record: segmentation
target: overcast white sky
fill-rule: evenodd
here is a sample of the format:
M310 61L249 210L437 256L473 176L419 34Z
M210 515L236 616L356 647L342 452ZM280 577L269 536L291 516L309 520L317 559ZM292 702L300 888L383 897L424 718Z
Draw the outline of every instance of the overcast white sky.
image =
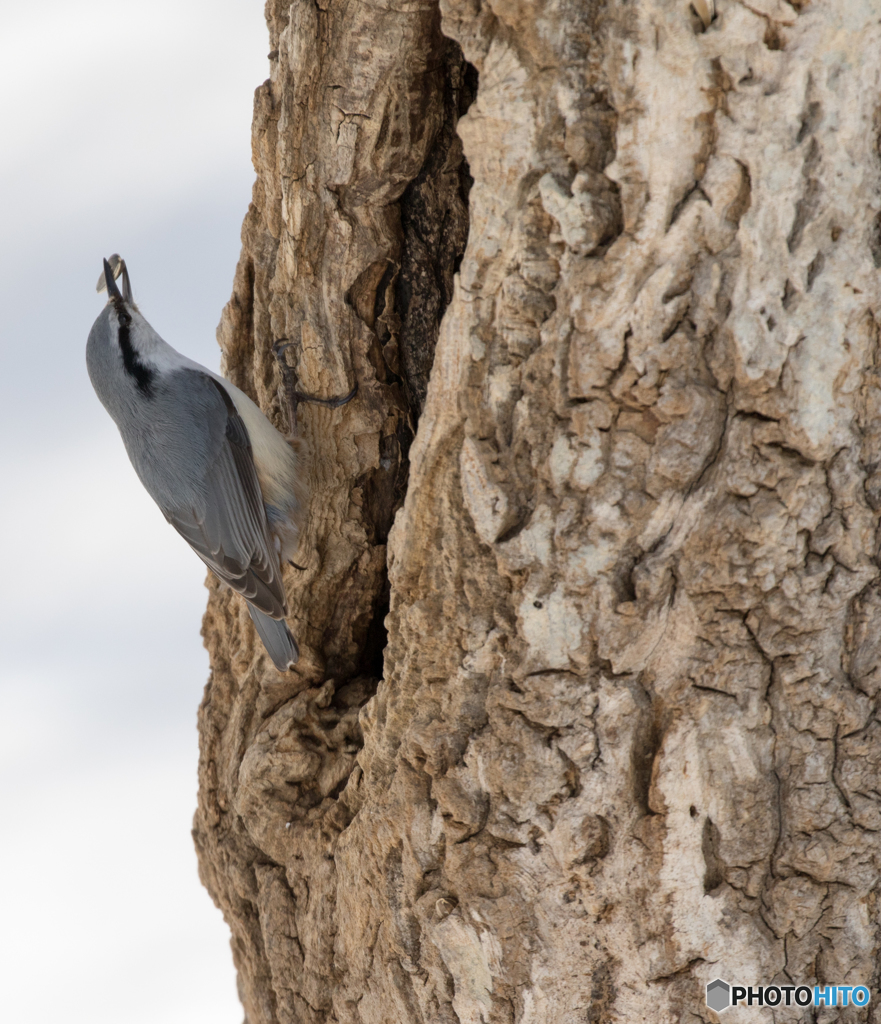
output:
M204 569L139 486L116 431L91 389L83 358L87 334L104 301L95 291L103 257L119 251L129 264L136 299L147 318L172 345L215 369L220 363L214 332L231 287L252 181L250 131L253 91L269 74L262 0L153 0L149 3L45 0L38 4L5 4L0 18L0 506L6 584L0 596L0 1020L42 1024L237 1024L241 1021L226 925L198 881L190 829L196 798L196 713L209 667L198 630L205 603Z

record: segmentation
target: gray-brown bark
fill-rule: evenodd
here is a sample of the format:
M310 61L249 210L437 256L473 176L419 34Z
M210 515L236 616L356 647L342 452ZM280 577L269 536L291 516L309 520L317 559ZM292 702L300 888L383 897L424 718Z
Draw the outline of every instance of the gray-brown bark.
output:
M203 879L229 921L248 1023L712 1021L702 987L709 981L877 984L881 647L881 581L877 564L881 469L879 338L881 27L871 1L721 3L708 30L685 3L468 1L372 4L269 1L273 78L257 92L253 143L258 176L234 292L219 331L228 373L282 423L270 343L289 336L303 390L333 396L359 381L359 399L339 411L303 406L300 422L313 496L308 534L286 583L303 656L295 674L282 678L262 654L240 601L215 589L205 621L213 671L201 712L200 796L195 831ZM876 1003L839 1018L880 1020ZM796 1020L803 1011L781 1008L760 1019Z

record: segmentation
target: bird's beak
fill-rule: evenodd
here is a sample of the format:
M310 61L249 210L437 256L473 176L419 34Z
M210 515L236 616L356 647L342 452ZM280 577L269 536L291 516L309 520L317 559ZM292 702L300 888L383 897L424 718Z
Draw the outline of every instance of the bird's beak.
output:
M133 298L130 281L127 268L124 260L120 259L122 281L123 283L122 292L125 302L130 305L133 305Z
M113 269L107 259L103 259L104 273L104 279L107 292L110 299L117 299L122 300L122 296L116 284Z

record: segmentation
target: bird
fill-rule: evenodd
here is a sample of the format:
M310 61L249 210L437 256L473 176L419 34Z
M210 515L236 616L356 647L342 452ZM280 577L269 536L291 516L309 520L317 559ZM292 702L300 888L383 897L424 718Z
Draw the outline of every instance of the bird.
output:
M97 291L107 290L108 300L89 333L86 349L87 371L98 398L115 422L136 474L167 520L218 578L245 599L250 617L269 656L279 672L290 671L298 661L299 647L285 620L289 612L282 576L282 562L293 562L307 510L308 490L299 452L244 392L220 375L179 353L159 336L134 303L126 262L116 254L105 260ZM346 399L317 400L329 405L342 404ZM122 292L115 283L122 275ZM294 392L299 399L314 400Z

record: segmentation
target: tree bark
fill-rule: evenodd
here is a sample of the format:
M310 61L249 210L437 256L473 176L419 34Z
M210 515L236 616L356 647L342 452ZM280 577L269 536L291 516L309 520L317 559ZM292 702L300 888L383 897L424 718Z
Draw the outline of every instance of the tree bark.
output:
M287 336L303 391L333 397L359 384L358 398L340 410L301 405L299 431L313 500L303 546L285 580L302 657L295 673L279 675L260 648L241 599L213 585L204 630L213 668L200 714L200 793L194 831L203 881L229 921L247 1024L438 1024L714 1020L703 987L716 977L742 984L879 984L881 581L878 564L881 493L881 212L881 25L874 0L722 0L709 27L684 1L453 0L366 4L268 0L273 75L255 96L255 185L233 292L219 331L227 374L285 427L271 343ZM881 1020L877 1002L827 1019ZM780 1007L760 1019L802 1020L802 1009Z

